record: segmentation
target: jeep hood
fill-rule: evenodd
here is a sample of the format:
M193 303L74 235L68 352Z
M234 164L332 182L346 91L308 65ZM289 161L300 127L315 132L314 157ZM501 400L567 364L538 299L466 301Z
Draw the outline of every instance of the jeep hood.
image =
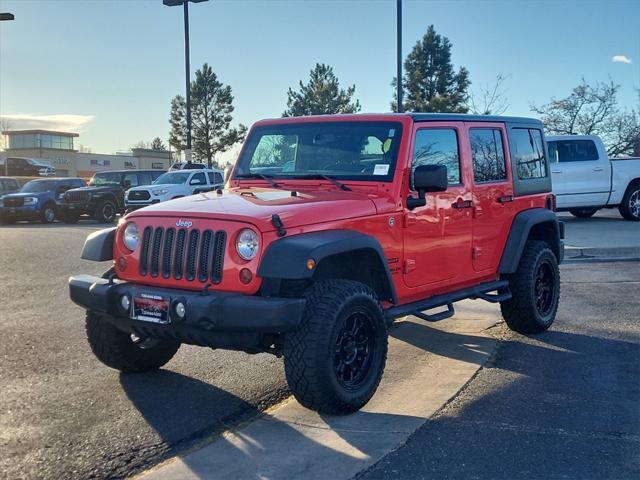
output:
M156 204L136 211L127 217L132 218L145 216L174 217L178 219L196 218L240 221L253 224L263 231L275 230L271 222L272 215L279 215L285 229L311 224L323 223L351 218L368 216L376 214L376 207L370 194L357 192L327 191L292 191L281 189L255 188L248 189L234 188L220 193L208 192Z

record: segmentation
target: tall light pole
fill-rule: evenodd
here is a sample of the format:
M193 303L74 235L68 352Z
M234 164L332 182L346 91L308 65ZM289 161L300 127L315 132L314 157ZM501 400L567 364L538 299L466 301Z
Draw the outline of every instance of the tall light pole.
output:
M403 112L403 97L402 74L402 0L397 0L397 112L399 113Z
M192 128L191 111L190 78L190 65L189 42L189 29L188 6L189 2L200 3L209 0L163 0L163 4L167 6L177 6L182 5L184 13L184 25L185 47L185 73L186 93L185 97L186 101L186 125L187 123L185 160L190 163L192 156L192 143L191 132Z
M0 21L12 21L16 18L13 14L9 13L0 13ZM9 160L5 159L5 176L8 176L8 161ZM4 134L5 133L1 132L0 133Z

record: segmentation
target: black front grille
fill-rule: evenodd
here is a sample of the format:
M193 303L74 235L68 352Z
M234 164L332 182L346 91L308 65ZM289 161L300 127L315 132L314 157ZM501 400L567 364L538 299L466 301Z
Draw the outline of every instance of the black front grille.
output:
M65 194L65 200L69 202L85 202L89 200L89 192L83 191L67 191Z
M184 279L189 282L196 280L202 283L210 282L217 284L221 282L222 277L226 239L226 232L209 230L202 231L195 229L155 228L147 227L143 230L139 268L141 275L155 277L161 276L166 279L172 277L177 280Z
M24 198L22 197L17 197L15 198L7 198L3 200L4 206L7 207L22 207L24 204Z
M141 191L129 191L128 195L128 199L134 201L141 201L150 199L150 194L147 190L143 190Z

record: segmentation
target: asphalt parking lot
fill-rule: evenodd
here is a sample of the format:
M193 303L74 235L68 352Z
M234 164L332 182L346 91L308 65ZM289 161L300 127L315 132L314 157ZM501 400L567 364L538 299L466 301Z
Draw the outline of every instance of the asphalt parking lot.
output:
M128 476L210 438L233 425L258 415L262 410L288 396L281 361L275 357L186 347L159 373L124 376L97 363L85 340L82 311L68 301L66 277L79 272L99 274L108 267L78 259L86 235L103 226L82 222L76 226L24 224L0 228L0 296L2 303L0 310L0 384L3 393L0 399L0 476L4 478L100 478ZM640 272L637 262L569 264L562 268L564 283L558 321L551 331L533 339L505 334L491 368L485 368L449 406L411 438L406 447L387 457L364 474L369 478L469 478L471 472L488 472L477 478L520 478L549 478L562 471L563 478L625 478L638 472L638 450L640 446L640 327L638 323ZM549 465L547 470L534 470L541 463Z

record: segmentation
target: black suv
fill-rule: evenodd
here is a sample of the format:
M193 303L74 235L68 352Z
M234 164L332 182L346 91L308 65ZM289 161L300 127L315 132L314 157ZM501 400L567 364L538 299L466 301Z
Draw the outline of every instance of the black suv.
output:
M60 217L67 223L76 223L80 216L86 214L103 223L110 223L114 222L118 213L123 214L125 209L124 200L124 192L132 187L150 184L165 171L156 170L124 170L120 171L97 172L91 179L87 187L72 189L66 192L63 201L59 206L63 213Z

